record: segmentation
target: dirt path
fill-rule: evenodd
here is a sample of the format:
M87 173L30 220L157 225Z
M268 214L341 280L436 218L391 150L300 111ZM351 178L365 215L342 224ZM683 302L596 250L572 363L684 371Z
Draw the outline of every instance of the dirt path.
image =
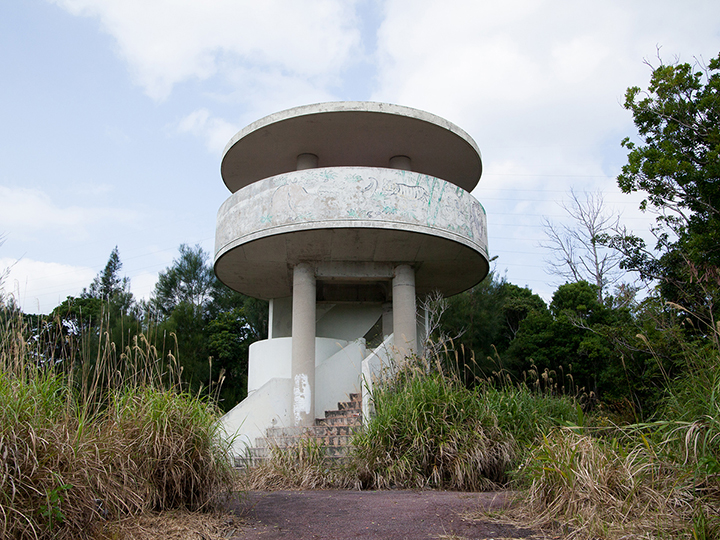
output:
M485 509L501 508L507 499L505 493L466 493L435 491L407 491L403 490L377 491L318 490L314 491L294 491L250 492L238 502L233 503L232 510L243 518L245 525L233 536L233 540L286 539L299 540L322 539L342 540L351 539L391 540L444 539L464 540L479 539L529 538L533 536L533 531L481 521L474 521L463 518L464 513Z

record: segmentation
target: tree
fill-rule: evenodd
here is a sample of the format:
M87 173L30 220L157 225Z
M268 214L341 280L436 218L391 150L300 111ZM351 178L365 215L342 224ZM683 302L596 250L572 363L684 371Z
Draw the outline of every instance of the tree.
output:
M97 298L107 302L117 295L125 291L129 282L128 278L121 278L119 274L122 264L120 260L118 247L115 246L103 271L98 274L90 285L88 290L84 289L82 295L91 298Z
M122 267L118 247L114 247L104 268L93 280L89 287L83 290L79 297L89 299L98 299L110 312L111 318L115 319L129 315L136 306L133 296L130 290L130 279L126 277L120 277L120 271ZM138 313L132 313L133 317Z
M178 360L183 369L183 380L195 391L216 386L221 369L225 379L220 395L221 407L229 409L245 396L247 391L248 349L252 342L267 337L268 302L248 297L230 289L217 279L209 262L209 256L198 244L192 248L183 243L179 248L179 255L166 270L160 273L149 307L159 316L158 336L174 335L176 340Z
M597 287L585 281L563 284L555 291L549 310L531 312L521 323L516 336L507 351L508 362L516 372L529 370L533 365L542 370L546 368L556 373L571 372L577 389L583 388L599 397L617 397L628 393L626 386L618 391L617 367L622 365L622 352L616 340L609 339L611 329L628 326L632 322L628 310L623 308L610 309L611 302L599 302L597 298Z
M209 256L198 244L192 248L185 244L181 244L179 248L180 254L178 258L174 259L171 266L159 275L153 296L153 304L163 317L168 317L179 304L186 303L200 312L206 310L211 299L215 278L212 269L208 263Z
M58 335L62 336L64 344L57 352L57 357L73 357L78 361L94 364L100 341L106 336L114 345L115 352L121 353L132 343L133 339L142 329L138 318L139 310L130 291L130 278L119 276L122 265L117 246L114 247L104 268L82 292L79 297L68 297L52 311L49 323L50 327L57 325Z
M448 299L448 306L440 321L440 329L443 333L452 337L458 336L455 340L456 348L464 348L468 357L464 359L467 365L466 372L476 376L486 376L498 369L497 354L503 359L505 351L513 340L522 320L535 310L547 310L545 303L540 297L529 290L507 282L503 277L498 279L492 271L485 280L468 291L452 297ZM474 363L468 365L471 351L474 355Z
M666 299L684 303L694 309L714 310L708 305L706 293L693 285L693 271L702 279L707 271L720 267L720 55L705 66L698 62L693 65L685 63L662 64L653 69L648 91L633 86L627 90L624 107L631 111L640 137L638 144L625 137L622 143L628 150L628 160L618 178L618 184L624 193L644 192L646 196L640 208L658 213L653 231L656 241L654 248L648 247L643 240L627 232L607 237L604 242L623 251L622 267L637 271L644 280L657 280ZM711 297L717 296L717 287L713 288Z
M572 225L556 224L545 218L544 229L547 241L540 246L549 249L552 257L546 260L550 267L550 272L572 282L586 281L595 284L597 288L598 301L602 302L610 286L616 283L622 276L619 267L622 257L619 252L602 245L598 239L617 229L620 215L606 210L602 192L586 193L583 200L571 189L569 203L562 202L561 206L572 220Z

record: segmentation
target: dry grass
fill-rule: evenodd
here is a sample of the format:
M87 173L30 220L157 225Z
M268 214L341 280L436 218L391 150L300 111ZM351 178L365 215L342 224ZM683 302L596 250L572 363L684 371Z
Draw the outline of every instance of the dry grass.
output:
M48 356L48 351L62 351L56 344L38 343L20 317L7 320L0 330L0 538L92 538L114 521L155 509L183 508L210 509L235 482L227 445L220 437L217 408L210 400L185 393L175 386L164 389L171 377L160 369L164 363L145 339L118 355L103 334L99 335L103 345L89 367L81 358Z
M234 472L231 466L228 443L223 441L217 421L219 411L210 404L184 393L146 387L126 390L116 395L108 412L108 429L112 430L111 437L126 442L125 454L129 462L133 462L137 475L146 480L149 489L145 500L154 509L176 508L180 507L197 510L213 506L217 497L223 494L234 481Z
M132 516L103 524L95 536L96 540L155 540L159 539L168 540L226 540L241 532L242 528L242 521L235 516L221 513L193 512L185 510L175 510L158 513L148 512L138 516Z
M270 448L270 456L253 467L247 469L239 476L238 490L261 490L265 491L303 489L318 489L355 487L352 479L343 463L326 457L324 447L313 438L301 439L297 446L283 447L274 446Z
M502 516L522 525L558 531L567 539L684 538L714 538L711 528L695 522L713 511L711 499L697 497L688 474L676 463L656 453L658 446L642 435L632 442L608 441L569 429L560 429L545 438L541 444L535 447L524 465L523 474L532 481L529 490L521 495L514 511Z

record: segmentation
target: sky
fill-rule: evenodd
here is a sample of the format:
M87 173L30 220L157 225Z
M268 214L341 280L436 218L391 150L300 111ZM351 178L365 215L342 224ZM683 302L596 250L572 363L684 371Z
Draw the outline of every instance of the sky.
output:
M562 280L548 271L543 218L560 224L568 220L561 206L572 188L578 194L602 192L607 210L619 213L628 229L644 235L654 218L637 210L641 196L621 194L615 180L627 158L620 140L636 134L630 113L621 106L628 86L647 87L653 65L677 61L705 63L720 54L720 1L449 0L113 0L4 0L0 5L0 207L0 271L9 270L4 286L26 313L47 313L67 297L78 295L104 267L115 245L136 298L149 298L159 273L171 265L180 244L199 245L212 255L217 210L229 194L219 175L223 148L233 134L259 118L290 107L335 100L389 102L425 110L457 124L475 139L483 156L484 174L474 192L487 212L490 253L496 273L549 299Z

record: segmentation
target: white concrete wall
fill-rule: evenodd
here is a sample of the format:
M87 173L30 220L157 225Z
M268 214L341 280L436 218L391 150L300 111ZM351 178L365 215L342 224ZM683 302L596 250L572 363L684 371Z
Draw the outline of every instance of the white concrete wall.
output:
M248 445L254 446L256 437L263 437L268 427L288 427L293 425L291 406L292 387L290 373L291 337L256 342L251 347L251 372L253 389L249 396L221 418L223 425L229 437L236 437L233 447L234 455L242 455ZM349 392L360 392L362 364L366 353L364 340L360 339L354 342L324 338L316 338L316 374L315 407L318 416L323 416L325 411L336 409L338 401L347 401Z
M449 239L472 248L480 253L487 254L487 231L485 210L478 200L462 189L441 179L414 172L380 168L352 167L337 167L295 171L260 180L236 192L223 203L218 212L216 235L216 257L234 247L263 237L301 230L310 230L331 227L356 227L407 230Z
M272 330L272 338L291 337L292 319L292 297L283 297L281 298L276 298L271 300L273 307L272 316L269 325Z
M325 411L337 409L337 402L348 401L348 393L361 393L361 382L362 362L366 355L365 343L363 338L349 344L340 351L317 366L316 371L316 391L315 410L318 417L324 416Z
M317 336L326 337L338 338L351 341L363 336L369 331L382 315L382 304L359 304L337 304L319 317L317 323Z
M290 395L292 391L292 386L290 378L272 378L263 386L233 408L220 419L228 437L233 439L232 451L235 456L244 456L247 448L255 445L255 439L264 436L266 429L270 427L291 425Z
M382 344L372 351L362 362L362 405L363 423L367 422L374 411L372 400L373 387L375 382L390 374L394 373L395 365L395 356L394 335L387 336Z
M259 341L250 345L249 352L248 395L261 387L272 378L291 378L291 368L292 338L286 337ZM316 338L316 367L327 359L348 345L349 341L329 338Z
M382 314L382 305L371 303L359 304L318 304L316 314L316 336L351 341L365 335ZM291 337L292 303L292 297L284 297L271 300L273 307L270 324L273 338Z

